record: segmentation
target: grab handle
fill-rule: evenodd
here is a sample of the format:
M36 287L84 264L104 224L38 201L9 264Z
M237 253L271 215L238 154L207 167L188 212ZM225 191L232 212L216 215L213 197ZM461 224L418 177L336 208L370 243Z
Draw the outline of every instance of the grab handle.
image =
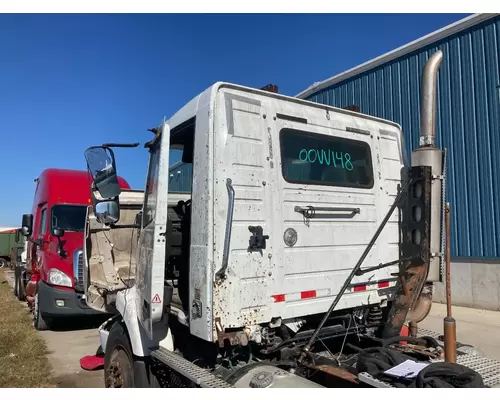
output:
M360 208L352 207L319 207L309 206L303 207L299 206L295 206L294 209L295 212L300 213L305 217L309 219L315 218L316 212L326 211L327 212L346 212L354 214L360 214Z
M230 241L231 237L234 207L235 194L234 189L232 185L232 180L228 178L226 181L226 186L228 193L228 206L226 224L223 253L222 262L222 266L216 274L217 280L225 279L226 276L225 273L228 266L229 253L230 249Z

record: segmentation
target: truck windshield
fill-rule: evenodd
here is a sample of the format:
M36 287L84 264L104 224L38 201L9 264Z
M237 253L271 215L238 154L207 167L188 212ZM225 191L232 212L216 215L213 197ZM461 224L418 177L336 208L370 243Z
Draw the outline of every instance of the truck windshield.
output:
M62 229L66 231L83 232L86 217L87 207L79 205L56 205L52 207L51 215L51 219L52 227L56 227Z

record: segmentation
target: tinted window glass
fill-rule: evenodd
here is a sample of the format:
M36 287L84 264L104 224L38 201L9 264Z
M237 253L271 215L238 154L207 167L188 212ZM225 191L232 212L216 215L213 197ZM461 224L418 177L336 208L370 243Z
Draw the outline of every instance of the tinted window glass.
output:
M64 231L83 232L84 230L85 222L87 210L87 206L73 205L56 205L52 207L51 214L51 225L53 229L55 227L66 230Z
M46 213L47 209L46 208L41 211L41 220L39 233L42 234L44 234L46 231Z
M367 143L355 140L322 135L288 129L283 129L280 134L281 145L282 171L285 180L292 183L338 186L358 188L373 188L373 172L370 147Z

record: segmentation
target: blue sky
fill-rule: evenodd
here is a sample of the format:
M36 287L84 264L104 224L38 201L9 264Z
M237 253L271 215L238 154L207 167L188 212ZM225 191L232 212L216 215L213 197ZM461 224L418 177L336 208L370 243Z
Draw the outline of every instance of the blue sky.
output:
M171 15L167 14L151 15L14 15L2 14L0 19L0 174L2 193L0 200L0 226L20 225L21 215L31 211L35 186L33 181L45 167L85 169L83 153L88 146L110 142L145 142L151 135L146 129L157 126L164 116L168 117L192 98L216 81L227 81L259 88L269 83L278 84L280 93L295 95L312 83L330 77L460 19L467 14L414 14L246 15ZM116 151L118 171L134 188L143 188L147 166L147 151L142 147Z

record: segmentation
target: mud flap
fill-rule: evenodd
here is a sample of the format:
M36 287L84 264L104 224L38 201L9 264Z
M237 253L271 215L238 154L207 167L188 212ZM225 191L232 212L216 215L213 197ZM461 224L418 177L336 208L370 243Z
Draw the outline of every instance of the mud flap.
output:
M134 374L134 388L150 388L151 386L149 381L148 372L148 368L144 360L134 360L133 364Z

